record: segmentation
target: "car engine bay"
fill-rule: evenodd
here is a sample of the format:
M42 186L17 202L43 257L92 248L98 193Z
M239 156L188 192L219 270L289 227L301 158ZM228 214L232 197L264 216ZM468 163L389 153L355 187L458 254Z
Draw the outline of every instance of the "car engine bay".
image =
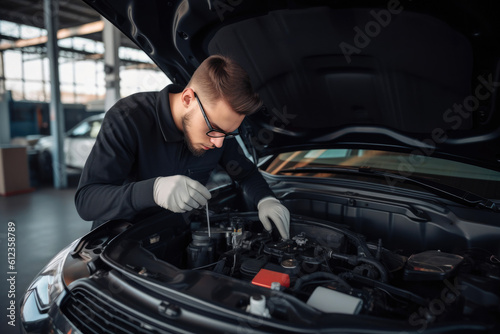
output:
M175 281L174 286L190 295L238 308L245 312L267 318L293 322L310 322L314 315L339 314L375 317L379 319L402 321L411 328L423 330L432 325L467 320L495 325L499 315L500 293L500 260L486 249L468 249L458 254L434 249L411 253L401 249L386 249L381 239L372 240L341 225L308 217L292 215L289 240L282 240L276 230L271 233L264 230L256 212L228 212L210 217L210 231L202 213L189 217L189 229L174 233L171 227L160 230L142 229L127 237L126 252L122 252L117 262L142 277L166 282ZM174 271L183 272L184 282L180 284ZM145 253L154 255L154 262L144 261ZM168 269L147 263L169 263ZM230 291L219 292L225 284ZM221 277L228 280L221 283Z

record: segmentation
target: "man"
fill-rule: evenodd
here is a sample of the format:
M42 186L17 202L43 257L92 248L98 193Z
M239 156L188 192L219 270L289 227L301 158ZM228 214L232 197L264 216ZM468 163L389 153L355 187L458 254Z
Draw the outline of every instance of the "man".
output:
M271 231L273 222L283 238L289 238L289 212L276 198L254 164L239 152L236 140L232 139L245 116L258 110L262 103L252 89L248 75L241 67L229 58L221 56L211 56L200 65L185 88L171 84L159 92L138 93L120 100L107 112L95 144L84 168L75 197L76 209L84 220L94 220L93 228L109 219L127 219L137 221L161 208L180 213L205 206L212 195L204 185L213 169L220 164L234 180L240 183L244 192L257 206L260 219L267 231Z

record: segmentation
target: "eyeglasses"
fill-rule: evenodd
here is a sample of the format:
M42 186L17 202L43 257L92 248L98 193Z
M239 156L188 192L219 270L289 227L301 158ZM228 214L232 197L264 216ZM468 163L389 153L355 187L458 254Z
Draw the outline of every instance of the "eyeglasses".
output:
M214 138L225 138L229 139L239 134L238 131L236 131L228 133L222 130L217 130L213 128L209 121L207 116L201 103L196 93L194 93L194 95L199 105L201 111L204 117L209 130L206 134L208 136Z

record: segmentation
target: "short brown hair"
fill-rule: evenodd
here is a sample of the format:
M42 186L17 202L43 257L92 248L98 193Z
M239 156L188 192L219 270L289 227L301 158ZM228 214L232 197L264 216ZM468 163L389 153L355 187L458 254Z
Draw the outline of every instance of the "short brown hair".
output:
M204 60L194 73L188 85L194 85L205 97L211 101L216 101L221 98L225 100L236 113L246 115L252 114L262 106L262 102L257 93L254 92L247 72L231 58L219 55L213 55Z

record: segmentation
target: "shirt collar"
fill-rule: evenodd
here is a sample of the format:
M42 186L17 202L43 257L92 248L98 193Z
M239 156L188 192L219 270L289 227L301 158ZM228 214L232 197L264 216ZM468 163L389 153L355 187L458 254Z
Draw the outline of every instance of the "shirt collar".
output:
M166 142L182 141L185 135L177 128L173 119L171 108L170 109L169 93L178 93L182 92L183 88L182 86L172 84L167 86L162 90L159 93L156 104L156 116L160 130L162 133L163 137Z

